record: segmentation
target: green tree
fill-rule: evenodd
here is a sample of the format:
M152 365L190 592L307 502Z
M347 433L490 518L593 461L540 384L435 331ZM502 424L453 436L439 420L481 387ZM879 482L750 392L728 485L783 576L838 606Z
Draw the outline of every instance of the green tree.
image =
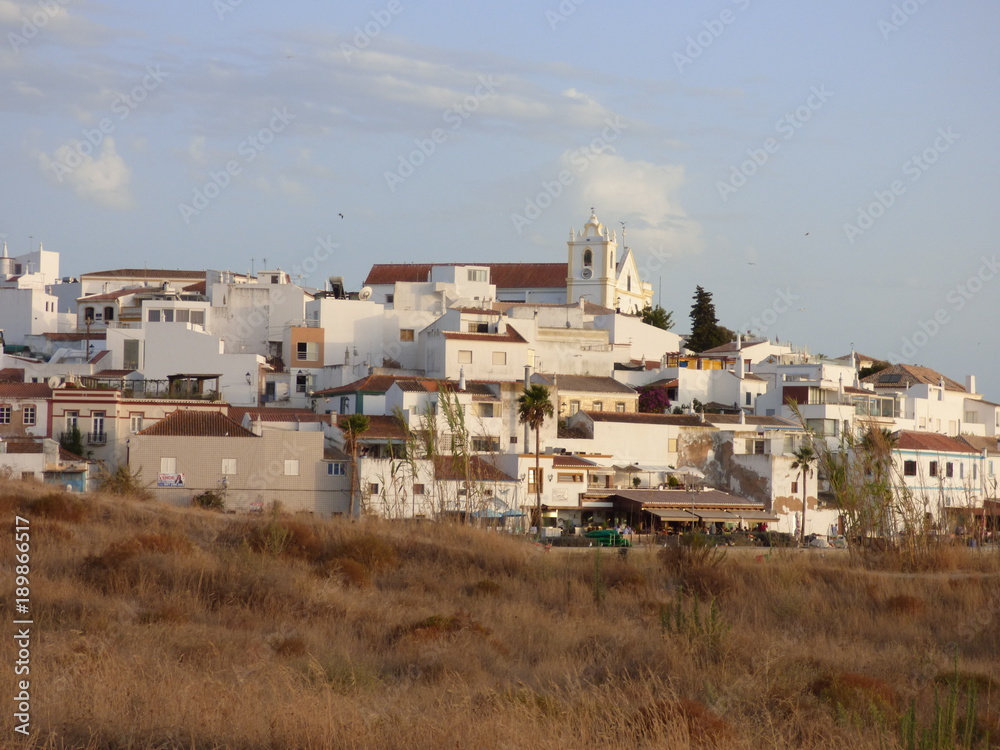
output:
M69 452L82 457L84 452L83 441L83 436L76 423L74 422L68 431L61 433L60 440L61 447Z
M672 312L668 312L660 305L653 306L647 305L640 313L640 317L643 323L665 330L669 330L673 327Z
M802 512L802 522L800 532L800 542L804 543L806 522L807 496L807 478L812 475L814 466L818 460L818 456L811 446L807 444L803 444L793 452L795 459L791 465L792 471L801 471L802 481L803 507Z
M345 446L351 458L351 478L349 516L352 520L356 517L356 497L360 489L360 478L358 474L358 462L357 462L359 442L361 435L368 430L370 421L366 415L360 414L352 414L341 420L340 425L345 437Z
M536 527L541 535L541 483L540 460L540 430L546 418L554 415L554 408L549 396L549 391L543 386L537 384L526 387L523 394L518 398L518 409L519 423L528 425L535 432L535 470L536 512Z
M692 325L691 334L686 344L687 348L695 352L701 352L725 344L734 340L735 336L734 332L718 324L712 294L699 285L696 289L690 315Z

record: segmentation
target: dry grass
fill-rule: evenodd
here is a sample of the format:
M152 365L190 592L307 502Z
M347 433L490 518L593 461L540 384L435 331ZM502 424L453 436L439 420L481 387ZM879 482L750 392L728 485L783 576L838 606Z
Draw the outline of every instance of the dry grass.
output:
M957 685L963 696L976 689L975 743L1000 736L1000 602L997 553L948 548L946 562L928 574L858 567L845 554L793 551L685 559L638 548L624 558L608 551L546 550L503 535L446 525L328 522L279 515L253 520L114 498L88 497L80 510L65 497L14 483L0 490L0 507L32 519L33 736L19 747L62 748L485 748L617 748L900 747L899 723L912 702L921 721L932 714L935 698ZM0 541L5 578L11 580L12 534ZM14 663L13 642L0 639L0 659ZM10 713L3 715L3 738L13 738ZM13 671L5 668L1 689L13 689Z

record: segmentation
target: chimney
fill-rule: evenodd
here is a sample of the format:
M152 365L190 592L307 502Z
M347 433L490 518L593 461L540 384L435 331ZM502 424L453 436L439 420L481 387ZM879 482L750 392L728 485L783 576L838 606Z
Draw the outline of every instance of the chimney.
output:
M580 296L579 299L579 306L581 311L585 311L585 296Z
M464 372L464 367L460 367L460 371L458 383L458 390L464 392L466 389L466 378Z
M939 379L939 386L940 390L938 396L939 401L944 401L945 381L943 375Z
M507 325L503 315L501 315L497 323L497 334L504 335L507 333Z
M966 389L969 393L976 393L976 375L967 375L965 379Z

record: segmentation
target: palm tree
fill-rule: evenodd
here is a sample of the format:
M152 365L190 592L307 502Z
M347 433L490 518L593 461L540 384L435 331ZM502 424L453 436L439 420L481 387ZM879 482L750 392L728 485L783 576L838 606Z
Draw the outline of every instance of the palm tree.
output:
M535 456L536 528L541 536L541 493L540 454L540 431L546 417L551 417L554 413L554 408L549 396L548 390L544 386L536 385L526 386L523 394L518 398L518 409L519 423L528 425L535 433Z
M369 418L362 414L351 414L340 421L340 428L344 431L345 441L345 446L351 457L351 479L349 516L353 521L355 519L356 495L360 488L357 461L358 445L360 436L369 429Z
M804 543L805 536L807 495L806 480L812 473L812 467L816 462L818 457L813 448L809 444L804 444L793 452L795 459L791 466L793 470L801 472L802 478L803 505L802 514L802 525L800 531L800 542Z

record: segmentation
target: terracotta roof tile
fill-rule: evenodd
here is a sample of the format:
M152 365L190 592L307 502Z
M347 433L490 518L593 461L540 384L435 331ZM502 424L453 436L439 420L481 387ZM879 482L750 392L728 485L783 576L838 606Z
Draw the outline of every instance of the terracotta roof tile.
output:
M365 285L392 284L399 282L425 282L429 280L431 269L436 266L482 266L490 269L490 282L500 289L527 288L565 288L568 274L568 263L411 263L407 264L374 264L364 282Z
M933 369L921 366L902 364L895 364L862 379L862 382L872 384L877 389L906 389L916 384L939 386L941 378L944 378L946 390L962 392L966 392L965 387L955 381L945 377Z
M468 467L468 476L474 481L498 481L513 482L518 481L477 456L470 456ZM435 480L452 481L466 481L466 474L457 457L453 456L437 456L433 458Z
M553 467L557 468L576 467L595 468L596 464L593 462L575 455L556 455L553 459Z
M107 292L97 293L85 296L78 297L77 302L109 301L118 299L122 297L141 292L147 292L156 291L155 288L147 287L129 287Z
M24 383L25 372L23 368L4 368L0 370L0 383Z
M940 434L909 431L900 431L895 447L900 450L914 450L944 453L977 453L980 452L966 442Z
M138 434L146 436L197 437L258 437L230 418L218 412L211 412L196 410L177 410Z
M367 440L387 440L401 442L406 441L406 433L396 416L368 415L369 425L368 429L360 435L360 442ZM342 429L347 416L341 415L338 419L337 426Z
M980 452L985 449L992 455L1000 455L1000 440L995 436L981 436L962 435L958 439L964 442L977 451Z
M330 415L315 413L308 409L296 408L277 408L229 406L229 418L238 424L242 424L245 415L249 414L254 421L269 422L289 422L322 423L330 421Z
M472 333L445 331L442 332L445 338L449 340L488 341L500 343L526 343L526 341L518 332L508 325L507 332L503 334L495 333Z
M0 398L35 399L46 399L51 397L52 389L47 383L28 383L2 382L0 385Z
M609 422L631 424L652 424L697 427L710 427L710 425L701 422L697 415L683 415L643 413L632 413L586 411L585 414L595 422Z
M559 374L537 373L532 376L532 381L546 386L557 386L560 390L597 393L613 393L636 396L637 392L632 388L608 376L594 376Z

